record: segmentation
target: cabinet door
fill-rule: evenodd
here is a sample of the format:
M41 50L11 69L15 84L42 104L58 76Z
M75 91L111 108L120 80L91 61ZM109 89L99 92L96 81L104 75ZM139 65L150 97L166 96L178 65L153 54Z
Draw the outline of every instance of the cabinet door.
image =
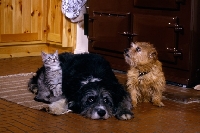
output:
M60 45L63 47L71 47L75 46L76 41L76 25L75 23L71 23L69 19L68 19L62 14L61 9L61 0L49 0L47 4L48 25L47 26L47 41L50 43Z
M91 35L89 38L90 44L94 50L101 50L105 52L111 52L116 53L116 56L121 57L122 57L123 53L123 51L127 46L128 45L128 39L125 37L120 34L122 34L126 31L129 31L131 27L130 26L130 15L129 13L125 14L121 14L105 12L94 12L94 14L92 18L93 20L92 25L93 30ZM118 55L119 52L122 55ZM127 45L123 45L126 44L127 44Z
M90 0L89 3L89 38L88 36L89 42L89 52L96 53L103 55L110 63L111 65L114 69L123 70L127 71L128 65L125 63L123 53L124 49L125 49L130 46L130 43L127 37L128 36L124 36L124 33L131 33L132 28L131 27L131 17L130 8L131 6L127 3L131 1L130 0L122 1L116 1L110 0L108 1L104 0L100 1ZM105 5L106 2L109 5ZM112 2L112 6L108 6L111 4Z
M178 10L180 7L180 3L184 3L184 0L134 0L134 6L137 7L147 8L158 9L163 9L161 10L165 9Z
M55 42L60 43L62 42L62 36L61 36L63 24L63 20L62 13L60 9L61 9L61 0L50 0L48 3L47 16L48 14L48 29L47 40L51 42Z
M133 29L134 33L138 34L138 36L134 37L134 41L144 41L152 43L156 48L159 54L158 53L159 59L163 62L168 62L166 63L176 64L178 58L182 58L182 52L179 48L178 46L179 42L178 43L179 38L179 34L183 31L183 27L179 26L178 21L178 17L161 16L151 15L147 15L135 14L133 20Z
M0 30L0 42L16 42L37 41L45 41L45 35L44 28L46 23L45 22L45 11L43 7L46 6L46 0L1 0L0 11L0 21L1 25Z
M125 48L129 47L129 42L127 38L128 37L121 35L125 32L129 32L131 28L130 26L131 24L130 13L124 14L113 13L107 12L96 12L96 11L92 14L94 14L91 19L92 19L92 34L90 34L89 39L89 51L91 52L95 52L109 56L111 56L114 58L121 58L123 61L123 52ZM118 62L112 62L114 68L116 66Z

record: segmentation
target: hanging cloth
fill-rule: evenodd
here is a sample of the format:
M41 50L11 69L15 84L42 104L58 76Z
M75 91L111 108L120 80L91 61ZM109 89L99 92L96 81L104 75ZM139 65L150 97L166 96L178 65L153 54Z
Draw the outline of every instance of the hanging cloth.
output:
M78 22L83 21L84 17L83 18L84 14L85 12L86 14L86 10L85 5L87 0L62 0L62 9L61 9L63 14L73 22Z

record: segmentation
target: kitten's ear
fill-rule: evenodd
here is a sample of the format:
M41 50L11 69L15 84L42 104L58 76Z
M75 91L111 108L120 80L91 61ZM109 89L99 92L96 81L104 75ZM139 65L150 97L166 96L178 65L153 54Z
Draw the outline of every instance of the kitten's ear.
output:
M44 59L45 58L47 54L42 51L41 52L42 59Z
M54 54L57 55L58 55L58 50L56 50Z

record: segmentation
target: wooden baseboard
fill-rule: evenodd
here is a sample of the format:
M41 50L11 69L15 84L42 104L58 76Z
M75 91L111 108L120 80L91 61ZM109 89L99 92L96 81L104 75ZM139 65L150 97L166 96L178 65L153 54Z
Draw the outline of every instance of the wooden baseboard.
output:
M67 52L73 52L73 48L71 47L63 47L60 45L58 45L48 44L48 53L54 53L57 49L58 51L58 53Z
M59 53L64 52L72 52L73 50L74 49L70 47L64 48L62 46L49 44L41 43L42 44L38 43L40 44L24 44L16 45L18 44L14 45L4 46L0 46L0 58L11 58L18 57L35 56L41 56L41 51L43 51L47 53L52 53L56 51L57 49Z
M0 47L0 58L12 58L17 57L32 56L39 56L41 55L41 51L49 52L48 51L48 46L45 44L36 44L32 45L28 44L30 45L20 45L8 46L4 46Z

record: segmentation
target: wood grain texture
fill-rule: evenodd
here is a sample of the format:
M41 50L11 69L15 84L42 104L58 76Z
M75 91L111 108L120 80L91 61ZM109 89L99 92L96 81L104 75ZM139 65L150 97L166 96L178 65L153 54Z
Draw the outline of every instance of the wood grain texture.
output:
M49 52L48 51L48 46L45 44L35 44L33 45L29 44L31 45L26 45L14 46L10 46L0 47L0 58L12 58L17 57L32 56L39 56L41 55L41 51Z
M61 11L61 0L0 0L0 11L0 58L18 57L27 56L31 56L40 55L41 49L46 50L46 52L50 52L56 49L63 52L67 51L68 52L73 52L75 48L76 44L76 29L77 25L69 20L65 18Z

